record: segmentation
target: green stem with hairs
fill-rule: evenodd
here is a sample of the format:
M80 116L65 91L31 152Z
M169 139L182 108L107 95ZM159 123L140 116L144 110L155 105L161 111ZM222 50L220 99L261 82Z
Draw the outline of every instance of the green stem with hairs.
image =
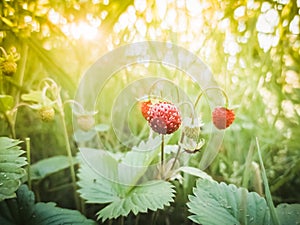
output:
M16 74L15 82L17 86L15 88L13 91L12 96L15 96L15 105L18 105L20 101L20 97L22 89L18 87L23 87L23 84L25 75L25 71L28 55L28 46L27 44L23 42L21 45L21 56L22 56L19 64L19 68L17 73ZM17 110L14 112L12 112L11 121L10 121L12 128L12 135L15 139L16 138L15 125L16 120L18 111Z
M164 179L164 136L162 133L162 137L161 150L161 178Z
M55 82L51 79L45 79L44 82L50 81L49 82L53 85L51 88L53 92L56 97L56 101L59 113L59 114L62 124L63 133L64 139L66 146L66 150L70 167L71 180L73 189L73 194L76 207L77 210L80 210L80 202L78 196L76 192L76 175L74 167L74 163L70 144L69 139L66 122L65 114L64 109L64 105L62 101L60 93L60 89Z
M63 132L64 138L66 144L66 148L68 159L70 166L71 179L73 188L74 202L75 200L76 209L78 210L80 209L80 205L78 197L76 193L76 176L74 167L73 158L70 145L65 119L65 115L63 109L60 110L60 115L62 123Z
M30 138L26 137L28 138L25 138L26 149L27 161L28 162L27 169L27 181L29 189L30 190L32 189L31 176L31 153L30 142Z
M15 123L13 119L12 115L10 111L7 111L4 113L3 114L8 124L9 130L10 130L10 134L13 139L16 139L15 127Z
M194 108L196 108L197 104L198 106L199 101L203 94L209 90L217 90L221 91L221 92L225 98L225 105L226 109L228 107L229 99L225 91L222 89L218 87L209 87L205 89L198 95L198 96L194 104Z
M170 170L172 170L175 166L177 160L178 160L181 149L181 145L179 144L178 145L178 146L175 158L172 165ZM182 143L184 139L184 135L185 137L184 133L182 133L181 138L179 143L180 143Z

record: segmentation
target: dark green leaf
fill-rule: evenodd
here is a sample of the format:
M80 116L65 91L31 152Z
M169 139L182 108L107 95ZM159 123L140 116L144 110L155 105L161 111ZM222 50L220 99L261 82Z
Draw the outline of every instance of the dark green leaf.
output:
M10 199L0 202L0 224L7 225L60 225L64 224L83 225L92 225L96 222L87 219L76 210L72 210L60 208L55 206L55 203L34 203L34 197L33 192L29 191L27 185L21 185L17 192L17 197L13 199Z
M269 209L264 198L260 197L257 193L253 192L249 193L245 188L238 188L232 184L228 185L224 183L219 183L205 179L198 179L196 188L193 191L194 195L190 195L189 198L190 202L188 203L189 211L194 214L188 218L199 224L206 225L230 225L234 224L239 225L241 224L266 225L271 223Z
M285 204L281 204L276 207L276 211L279 218L280 224L281 225L295 225L300 224L300 204L287 204L283 203Z
M173 186L168 182L160 180L154 180L145 183L139 186L133 187L132 191L125 196L124 198L120 198L116 195L113 202L103 209L98 212L98 220L102 218L102 222L108 219L118 218L120 216L126 216L132 211L136 215L141 212L147 212L149 209L153 211L164 208L164 206L169 206L171 201L173 203L174 191Z
M49 158L41 160L31 165L31 178L32 180L41 179L45 178L47 176L67 168L70 167L70 163L68 157L66 156L61 156L56 156ZM73 166L76 162L76 158L73 158Z
M80 188L78 193L89 203L111 203L98 213L98 219L102 219L103 221L121 216L127 216L131 211L135 214L142 212L147 212L149 209L155 211L169 205L173 201L174 193L173 186L168 182L160 180L155 180L147 181L137 184L138 180L142 177L157 154L156 149L158 145L157 140L151 140L148 142L143 142L131 151L126 153L119 163L116 159L107 152L103 150L81 148L81 167L78 174L79 180L78 184Z
M15 196L15 192L21 184L21 180L26 174L25 170L21 167L27 164L25 157L20 157L20 155L24 153L18 145L20 141L7 138L8 137L0 137L0 201L5 200L3 199L11 198Z

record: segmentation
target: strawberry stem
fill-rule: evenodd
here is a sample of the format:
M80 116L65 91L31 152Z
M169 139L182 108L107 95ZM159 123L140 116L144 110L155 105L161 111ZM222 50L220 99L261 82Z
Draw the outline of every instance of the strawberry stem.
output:
M64 101L63 105L64 103L64 105L69 104L73 104L73 106L76 106L78 108L79 112L76 112L74 108L73 107L73 111L74 111L78 114L85 114L86 112L82 105L76 101L71 99L69 100Z
M28 162L27 169L27 180L28 186L30 190L32 189L31 174L31 154L30 143L30 139L28 136L26 139L25 137L26 148L27 164Z
M194 123L194 119L196 118L195 108L192 104L191 102L187 101L181 103L177 106L179 107L185 104L187 104L190 108L192 112L191 119L192 117L192 123Z
M164 79L159 79L155 81L151 86L149 90L149 92L148 96L152 96L151 95L155 87L159 82L164 81L166 80Z
M198 106L199 101L203 94L204 94L209 90L218 90L222 93L225 98L225 107L227 108L229 103L229 99L225 91L222 89L218 87L209 87L205 89L204 89L198 96L194 104L194 108L196 108L197 104Z
M2 47L0 47L0 49L2 52L4 56L4 58L7 58L8 56L4 48Z
M161 151L161 178L164 179L164 136L162 133Z
M178 144L178 146L175 158L172 165L170 170L172 170L175 166L177 159L178 161L180 150L181 150L181 146L182 145ZM182 132L181 138L179 143L181 143L183 142L185 134L183 133Z

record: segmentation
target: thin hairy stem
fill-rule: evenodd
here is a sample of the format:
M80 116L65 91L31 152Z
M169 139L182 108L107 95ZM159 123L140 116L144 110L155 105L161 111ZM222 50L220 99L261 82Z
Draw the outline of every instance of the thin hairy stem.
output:
M26 147L27 163L28 161L27 170L27 180L28 186L30 190L32 189L31 176L31 153L30 142L30 138L26 137L28 138L25 138Z

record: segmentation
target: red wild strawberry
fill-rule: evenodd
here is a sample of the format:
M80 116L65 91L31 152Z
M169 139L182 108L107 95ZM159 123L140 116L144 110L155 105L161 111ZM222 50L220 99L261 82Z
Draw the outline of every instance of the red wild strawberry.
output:
M143 116L146 120L148 120L149 114L149 112L148 114L150 108L152 105L152 104L151 100L147 100L147 101L140 102L140 106L141 112Z
M149 110L149 114L148 119L147 119L152 130L160 134L170 134L174 132L180 127L181 123L181 116L178 109L174 104L166 102L160 102L151 106Z
M235 115L233 110L228 109L224 107L216 107L212 113L212 118L213 122L216 127L216 128L220 129L224 129L230 126L233 122L235 118Z

